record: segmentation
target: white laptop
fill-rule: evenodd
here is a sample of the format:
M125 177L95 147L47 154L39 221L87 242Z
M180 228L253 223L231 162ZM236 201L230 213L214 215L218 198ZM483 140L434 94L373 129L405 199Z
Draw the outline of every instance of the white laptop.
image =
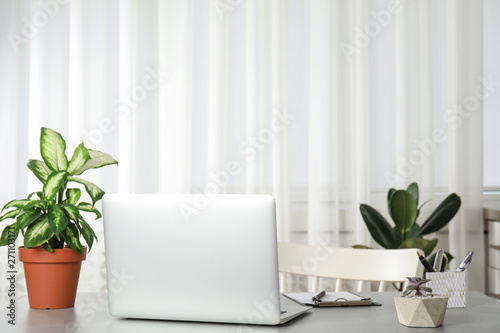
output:
M103 200L103 216L110 314L118 317L209 322L274 325L283 323L311 309L280 296L279 286L275 202L271 195L218 195L210 199L201 194L186 195L134 194L129 195L107 194Z

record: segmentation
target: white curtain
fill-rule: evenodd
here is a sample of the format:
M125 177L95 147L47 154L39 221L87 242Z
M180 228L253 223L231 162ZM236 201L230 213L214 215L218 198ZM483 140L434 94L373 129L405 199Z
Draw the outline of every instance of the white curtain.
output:
M420 184L423 200L432 199L422 214L428 213L447 194L454 191L462 197L462 208L448 229L439 234L440 244L460 259L471 250L475 251L475 266L468 279L470 289L483 290L484 280L482 229L482 102L487 86L483 73L483 1L281 0L142 0L44 0L22 1L9 0L0 2L0 96L1 106L0 157L0 202L23 196L40 186L24 165L29 158L39 158L38 138L41 125L62 132L71 150L83 139L88 147L111 153L121 164L97 170L88 175L108 193L171 193L188 192L210 195L217 193L272 193L277 199L279 240L347 247L357 244L374 245L358 211L359 203L370 203L385 212L385 196L389 187L405 187L414 180ZM83 265L80 291L93 291L105 289L102 221L92 223L101 240ZM147 229L133 246L147 247ZM18 282L23 290L21 265ZM1 259L0 268L5 270L6 260Z

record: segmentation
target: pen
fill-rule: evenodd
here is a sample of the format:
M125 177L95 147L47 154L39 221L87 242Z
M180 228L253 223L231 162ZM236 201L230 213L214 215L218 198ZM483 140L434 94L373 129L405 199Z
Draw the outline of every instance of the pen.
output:
M444 272L446 271L446 267L448 262L448 258L446 254L447 253L443 253L443 257L441 266L440 271L440 272Z
M465 258L462 262L457 269L457 272L463 272L470 264L472 257L472 256L474 253L472 250Z
M442 248L437 251L434 261L434 263L433 267L434 271L439 272L441 269L443 257L444 252L444 248L443 250Z
M320 302L322 297L327 293L325 291L321 291L321 292L317 294L318 295L312 297L312 301L315 302Z
M419 258L425 269L429 272L434 272L434 269L432 267L428 262L425 257L420 254L418 250L417 253L417 254Z

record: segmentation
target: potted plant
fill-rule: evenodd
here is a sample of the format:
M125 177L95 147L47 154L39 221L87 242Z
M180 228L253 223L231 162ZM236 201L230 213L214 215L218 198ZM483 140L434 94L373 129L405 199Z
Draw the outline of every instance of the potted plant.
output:
M0 247L15 243L20 231L24 239L24 246L18 248L20 261L24 262L24 268L30 308L64 308L74 306L81 263L86 258L87 247L90 251L97 236L80 212L94 213L97 220L102 217L95 205L105 194L97 185L78 176L87 170L118 163L114 158L107 154L99 151L88 149L82 143L77 146L70 160L66 157L66 143L60 134L48 128L42 128L40 138L40 152L43 160L29 160L27 166L43 184L42 190L28 195L26 199L13 200L4 205L0 214L7 210L0 218L0 222L9 219L15 219L15 222L5 227L0 238ZM67 187L74 182L83 185L92 202L81 202L81 188ZM82 246L81 237L85 242L88 247Z
M429 240L422 237L436 232L448 224L458 211L461 204L461 198L454 193L448 195L420 226L416 221L419 216L420 210L425 203L419 207L419 189L417 183L411 183L406 190L398 190L391 188L388 192L387 198L388 212L394 223L394 227L376 210L372 207L366 204L360 204L360 211L364 221L373 239L381 246L386 249L409 248L418 248L423 250L426 256L430 255L438 243L438 239L436 238ZM368 248L367 246L361 245L356 245L353 247L362 248ZM431 264L434 260L435 254L428 259ZM447 253L448 260L451 261L453 256Z
M395 296L394 300L398 318L400 324L410 327L437 327L443 324L447 306L448 297L442 296L435 296L431 294L432 289L421 285L431 280L418 277L407 277L410 283L403 293L403 296ZM410 294L415 291L415 296Z

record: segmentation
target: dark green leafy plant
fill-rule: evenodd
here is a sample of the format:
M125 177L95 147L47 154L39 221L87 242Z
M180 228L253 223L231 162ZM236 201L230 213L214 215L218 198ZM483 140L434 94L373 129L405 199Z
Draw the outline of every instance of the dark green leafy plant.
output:
M394 227L376 210L372 207L366 204L360 204L360 211L364 221L373 239L381 246L386 249L409 248L419 248L423 250L428 257L431 254L438 242L437 238L429 240L422 237L436 232L447 225L459 210L461 203L461 199L455 193L449 194L420 226L417 222L421 208L425 203L419 207L419 191L417 183L411 183L406 190L397 190L392 188L388 191L387 202L389 214L394 223ZM367 246L361 245L356 245L353 247L362 248L368 248ZM450 261L452 256L448 254Z
M99 151L87 149L82 142L76 148L70 161L65 154L66 143L60 134L48 128L42 128L40 138L40 152L43 160L29 160L27 166L43 184L42 191L32 193L28 195L27 199L12 200L5 205L0 213L10 208L4 215L0 216L0 222L7 219L17 219L14 223L5 227L0 238L0 246L5 246L17 239L20 230L24 238L24 247L35 247L41 245L51 253L53 249L62 248L66 244L80 254L84 251L80 240L82 236L90 251L94 242L97 238L95 233L82 216L80 212L89 212L95 214L96 219L101 218L101 213L94 206L106 194L95 184L79 177L84 171L118 163L109 155ZM91 199L92 203L80 202L81 192L80 188L67 188L70 182L82 184Z
M404 297L410 296L411 292L415 291L415 297L425 297L427 292L428 293L432 293L432 289L428 287L421 286L425 283L430 281L430 279L423 279L419 277L407 277L411 284L407 286L403 293ZM423 291L424 293L421 292Z

